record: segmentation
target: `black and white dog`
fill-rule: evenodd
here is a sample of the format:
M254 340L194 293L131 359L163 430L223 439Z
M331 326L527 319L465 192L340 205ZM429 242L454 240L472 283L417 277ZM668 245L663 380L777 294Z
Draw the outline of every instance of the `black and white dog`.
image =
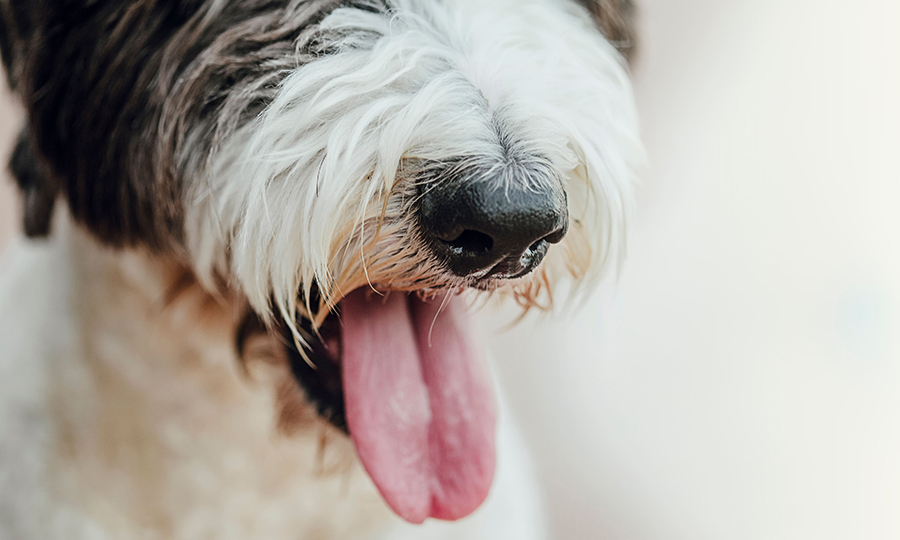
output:
M466 304L488 295L506 295L526 308L549 306L556 283L592 284L618 252L641 146L624 57L634 43L631 0L0 0L0 48L9 81L28 114L10 165L22 191L26 234L47 239L19 243L6 258L0 284L0 538L25 539L535 539L544 537L539 501L522 450L508 424L497 419L493 388L467 324Z

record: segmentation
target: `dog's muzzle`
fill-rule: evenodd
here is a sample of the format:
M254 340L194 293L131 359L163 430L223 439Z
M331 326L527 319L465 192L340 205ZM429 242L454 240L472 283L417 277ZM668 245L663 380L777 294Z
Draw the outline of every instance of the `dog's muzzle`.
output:
M316 329L309 320L301 318L295 329L307 345L302 355L289 331L283 330L293 374L320 416L351 436L360 461L390 507L406 520L418 524L428 518L455 520L469 515L485 501L493 479L495 466L496 411L493 390L479 347L469 327L465 301L454 297L463 286L490 290L501 281L522 277L538 267L552 243L559 243L567 233L568 217L565 192L555 177L519 174L501 166L502 179L460 164L452 170L441 169L434 180L417 183L418 196L415 209L418 231L427 248L420 256L443 261L442 278L450 273L465 280L443 290L415 291L377 282L348 291Z
M565 192L555 181L537 185L506 185L486 179L477 181L447 181L420 185L419 221L421 229L434 253L446 263L451 272L459 276L480 279L511 279L523 276L534 270L544 258L550 245L560 242L568 230L568 216Z

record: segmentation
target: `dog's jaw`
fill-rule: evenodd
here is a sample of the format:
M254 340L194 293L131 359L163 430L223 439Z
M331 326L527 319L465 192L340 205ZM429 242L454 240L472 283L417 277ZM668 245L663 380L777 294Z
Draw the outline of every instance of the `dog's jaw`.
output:
M362 288L349 294L316 331L311 331L306 320L299 325L306 346L296 345L289 330L282 330L288 361L306 400L317 410L318 415L351 436L359 458L388 504L403 518L417 524L430 517L448 520L461 519L476 509L485 500L493 478L495 458L495 398L480 344L471 329L465 302L451 291L425 297L401 291L377 291L373 288Z

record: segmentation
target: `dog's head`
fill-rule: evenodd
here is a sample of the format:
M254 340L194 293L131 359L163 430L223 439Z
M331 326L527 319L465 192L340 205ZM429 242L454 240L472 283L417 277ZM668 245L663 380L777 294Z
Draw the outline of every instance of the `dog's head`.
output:
M0 0L0 45L11 83L26 103L30 118L12 163L25 195L27 230L45 232L55 199L65 198L74 217L104 241L117 245L141 244L186 264L207 288L238 291L265 326L284 330L296 377L327 419L350 432L364 465L389 504L405 519L459 518L473 511L486 496L493 473L494 409L490 386L479 367L457 295L466 290L507 293L526 307L548 305L553 285L568 275L576 283L593 283L617 251L640 149L630 88L622 55L633 43L629 0L161 0L101 1Z

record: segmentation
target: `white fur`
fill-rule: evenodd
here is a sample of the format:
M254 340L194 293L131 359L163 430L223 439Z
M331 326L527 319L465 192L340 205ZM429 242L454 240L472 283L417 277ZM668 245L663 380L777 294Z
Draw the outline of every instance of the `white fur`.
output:
M551 0L394 0L393 17L351 9L336 10L322 23L325 29L346 37L338 54L307 64L288 77L272 106L224 147L206 182L199 182L189 198L188 234L197 274L211 287L220 276L228 276L259 312L268 312L273 297L282 315L292 321L298 292L316 285L331 303L365 282L397 286L418 269L385 265L380 273L377 263L411 240L407 216L397 199L407 188L397 173L405 159L441 161L460 156L483 158L498 153L498 132L512 134L521 153L546 159L564 183L568 193L571 229L564 245L553 249L545 264L560 278L566 270L591 282L620 249L634 178L633 166L642 158L630 86L621 57L573 5ZM374 244L373 235L384 224L391 234Z

